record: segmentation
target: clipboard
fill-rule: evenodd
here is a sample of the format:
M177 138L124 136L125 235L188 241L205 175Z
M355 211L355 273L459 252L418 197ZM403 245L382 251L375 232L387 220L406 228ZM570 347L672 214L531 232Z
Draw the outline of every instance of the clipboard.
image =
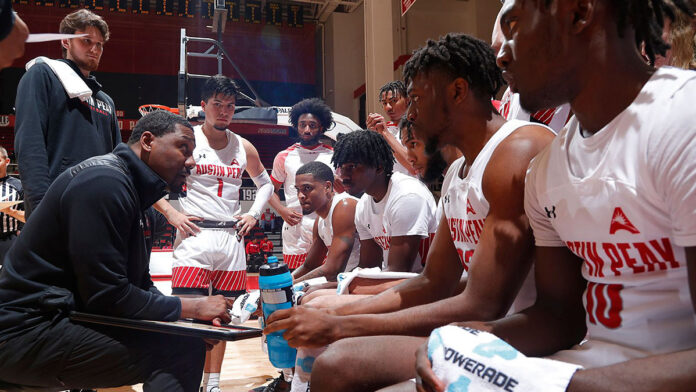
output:
M211 324L200 321L182 320L171 322L147 320L138 320L72 311L69 317L73 321L75 321L142 330L147 331L217 340L232 341L258 337L262 335L262 329L233 325L225 325L218 327Z
M17 205L23 202L22 200L18 201L0 201L0 209L5 209L5 208Z

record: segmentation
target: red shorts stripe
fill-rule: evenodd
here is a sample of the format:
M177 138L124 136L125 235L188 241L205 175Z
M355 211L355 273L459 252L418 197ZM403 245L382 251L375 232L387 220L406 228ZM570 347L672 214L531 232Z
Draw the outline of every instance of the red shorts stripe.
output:
M189 288L208 288L210 280L210 271L201 268L193 267L174 267L172 271L172 287Z
M212 282L214 288L221 291L231 291L246 290L246 270L241 270L239 271L214 271L214 276Z
M300 267L304 262L306 258L307 254L305 253L306 254L292 255L283 255L283 259L285 263L286 264L287 264L289 269L295 269Z

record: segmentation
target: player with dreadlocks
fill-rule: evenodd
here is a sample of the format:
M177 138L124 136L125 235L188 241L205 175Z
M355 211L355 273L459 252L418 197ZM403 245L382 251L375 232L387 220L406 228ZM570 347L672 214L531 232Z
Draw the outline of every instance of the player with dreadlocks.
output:
M419 350L417 368L425 390L441 391L460 382L475 390L488 380L466 371L465 365L456 370L445 351L489 368L494 364L497 372L516 382L515 390L572 391L641 391L692 390L696 379L696 218L696 128L691 109L696 98L696 72L667 67L655 69L645 62L637 48L642 42L649 57L664 53L667 47L662 40L664 0L546 0L538 1L510 0L505 3L500 25L506 38L497 60L513 90L520 93L522 106L529 111L569 102L575 115L544 152L532 161L526 179L525 209L535 236L537 302L531 308L494 322L465 324L486 332L449 327L434 331L428 344ZM674 0L675 11L693 15L691 4ZM562 362L523 356L550 356ZM498 361L490 348L509 361Z
M315 361L311 381L313 389L336 391L373 390L415 377L413 355L430 330L457 320L493 320L506 314L510 308L520 310L534 302L533 281L526 280L532 264L533 241L523 209L524 177L530 160L552 140L554 134L547 127L518 120L506 122L490 101L504 83L492 49L483 41L461 34L449 34L415 52L404 68L410 102L407 114L416 136L425 142L430 153L449 145L457 147L464 155L452 164L446 180L450 184L443 196L443 214L421 274L377 295L335 308L332 315L318 313L311 318L322 325L315 337L306 324L301 334L289 329L294 336L290 343L301 346L337 341ZM460 285L463 276L466 280L466 288ZM335 162L340 162L338 155L334 155Z

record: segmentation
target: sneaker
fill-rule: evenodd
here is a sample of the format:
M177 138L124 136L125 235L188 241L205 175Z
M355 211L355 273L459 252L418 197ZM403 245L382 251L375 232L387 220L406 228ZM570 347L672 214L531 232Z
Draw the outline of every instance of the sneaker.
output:
M290 392L291 384L285 380L282 373L267 385L258 387L250 390L249 392Z

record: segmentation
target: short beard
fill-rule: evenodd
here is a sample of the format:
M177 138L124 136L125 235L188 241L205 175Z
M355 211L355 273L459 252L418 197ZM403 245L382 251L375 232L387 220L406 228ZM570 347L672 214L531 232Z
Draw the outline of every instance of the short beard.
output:
M318 135L314 138L309 140L310 141L305 141L304 139L300 138L300 144L303 146L312 146L318 144L319 144L319 139L322 134L316 134Z
M441 151L437 150L433 155L429 155L428 163L425 171L421 179L425 184L431 184L442 176L444 171L447 166L447 163L443 157Z

